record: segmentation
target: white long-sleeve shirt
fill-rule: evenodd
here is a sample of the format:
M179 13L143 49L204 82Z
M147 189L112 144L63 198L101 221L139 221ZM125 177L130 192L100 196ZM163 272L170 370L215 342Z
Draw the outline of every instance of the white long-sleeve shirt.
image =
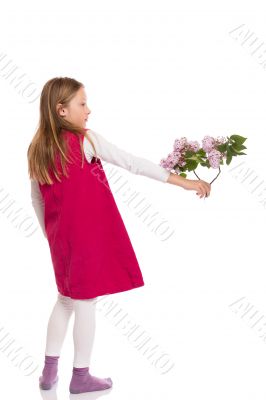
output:
M132 173L142 175L164 182L166 182L171 172L153 162L142 157L136 156L118 147L114 144L105 139L102 135L90 129L89 134L93 141L97 152L97 156L105 161L128 170ZM37 181L31 179L31 194L32 204L36 215L44 235L47 239L44 222L44 201ZM88 162L91 162L91 160L94 155L93 149L91 144L86 137L84 137L83 146L85 156Z

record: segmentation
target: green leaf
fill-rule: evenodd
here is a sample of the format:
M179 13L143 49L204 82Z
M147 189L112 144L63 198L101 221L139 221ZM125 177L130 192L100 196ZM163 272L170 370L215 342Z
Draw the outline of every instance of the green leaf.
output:
M178 175L186 178L187 174L182 172L183 173L181 173Z
M197 168L198 164L198 162L194 160L189 159L186 164L188 171L191 171Z
M208 159L206 159L206 164L207 168L211 168L210 163Z
M226 159L226 163L228 166L231 162L232 158L232 154L230 153L228 154L227 155Z
M188 150L185 152L185 157L187 158L191 157L195 155L195 152Z
M227 148L227 147L226 143L222 143L224 144L221 144L217 146L217 150L219 150L221 152L225 152Z
M229 148L228 146L227 153L229 152L229 154L233 155L237 155L238 153L233 146L232 144Z
M236 153L237 154L241 154L240 151L242 150L235 147L237 146L233 145L231 146L232 148Z
M232 145L235 149L239 151L247 148L245 147L247 146L236 144L238 143L233 143Z
M196 154L201 155L199 156L205 157L206 155L206 153L201 147L197 152Z
M247 138L243 137L239 135L231 135L230 138L232 140L238 144L240 145L244 143L245 142Z

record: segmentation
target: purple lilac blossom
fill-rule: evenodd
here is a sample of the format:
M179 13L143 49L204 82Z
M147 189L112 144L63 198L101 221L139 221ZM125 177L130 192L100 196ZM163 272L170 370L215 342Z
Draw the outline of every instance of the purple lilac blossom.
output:
M200 149L200 143L199 145L198 141L191 141L189 142L188 143L188 148L193 151L196 152Z
M208 155L208 159L211 167L214 168L219 168L221 157L222 159L222 154L218 150L214 149L210 151Z
M210 136L205 136L202 141L202 146L203 150L207 153L211 151L214 148L215 142L214 138Z
M228 140L224 137L220 136L218 136L216 140L217 140L218 144L222 144L226 142Z
M178 151L182 151L185 147L187 144L187 138L185 137L180 138L182 139L176 139L174 143L174 149Z

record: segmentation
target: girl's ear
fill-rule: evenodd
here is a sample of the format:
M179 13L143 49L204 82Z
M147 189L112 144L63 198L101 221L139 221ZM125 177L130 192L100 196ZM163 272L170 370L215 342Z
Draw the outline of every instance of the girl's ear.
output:
M59 115L63 117L67 114L65 114L65 109L63 108L61 103L58 103L56 107L56 110Z

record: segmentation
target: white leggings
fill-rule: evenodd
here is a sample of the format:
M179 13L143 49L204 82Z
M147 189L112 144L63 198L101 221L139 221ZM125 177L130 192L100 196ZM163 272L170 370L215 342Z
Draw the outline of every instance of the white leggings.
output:
M69 321L73 311L75 316L73 329L74 357L73 366L77 368L87 367L90 365L92 349L94 340L96 323L96 298L83 300L74 299L61 295L58 291L58 296L50 317L49 319L47 331L45 355L52 356L60 356L61 350L67 331Z

